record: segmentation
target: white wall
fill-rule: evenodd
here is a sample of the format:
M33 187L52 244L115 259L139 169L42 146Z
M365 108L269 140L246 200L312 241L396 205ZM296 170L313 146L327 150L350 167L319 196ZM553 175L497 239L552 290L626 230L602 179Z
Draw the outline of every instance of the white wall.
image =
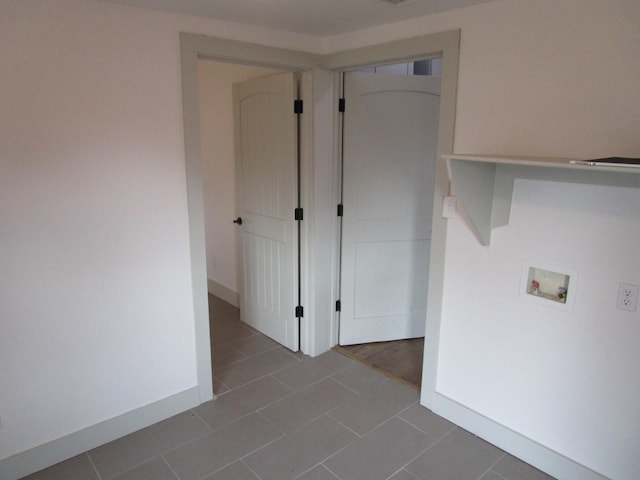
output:
M30 456L31 449L169 399L180 398L155 415L166 415L197 403L208 394L198 390L190 268L180 76L179 32L190 31L281 46L311 47L312 38L84 0L0 1L0 146L0 320L0 477L9 478L43 460L42 451ZM64 443L63 455L90 448L98 436L90 436L85 444ZM135 421L111 430L112 435L145 422L139 414Z
M494 230L490 247L481 247L462 216L450 221L446 260L446 275L437 391L447 397L610 478L636 478L639 470L640 418L637 401L640 396L640 378L637 374L640 336L640 314L615 309L619 281L640 284L640 257L635 253L640 232L640 190L632 189L522 180L516 182L509 226ZM552 266L557 272L577 273L577 286L570 291L574 301L573 311L564 311L552 302L535 303L521 294L523 270L529 266Z
M224 295L230 293L238 294L236 238L237 226L231 222L236 216L234 140L232 92L233 83L273 73L277 70L245 65L232 64L208 60L198 60L198 70L200 105L201 154L203 170L205 225L207 260L207 276L209 280L209 291L226 299Z
M606 476L625 479L637 478L640 416L637 411L640 386L635 368L640 362L640 314L614 310L618 282L640 283L640 260L633 252L640 237L639 195L637 191L525 182L516 186L511 225L495 232L491 247L481 247L461 216L449 222L448 232L437 392L464 406ZM455 145L455 152L583 157L611 155L640 156L640 97L637 92L640 69L640 5L636 0L545 0L533 2L501 0L491 3L328 39L325 45L329 50L341 45L362 46L409 36L455 28L462 28ZM520 299L518 293L523 264L527 260L569 267L579 272L579 284L573 312L567 313Z

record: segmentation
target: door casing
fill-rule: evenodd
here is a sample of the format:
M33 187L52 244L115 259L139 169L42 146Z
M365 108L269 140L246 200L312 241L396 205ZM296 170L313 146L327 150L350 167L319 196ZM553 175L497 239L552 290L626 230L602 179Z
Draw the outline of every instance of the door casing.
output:
M444 269L446 222L441 218L442 198L449 194L449 182L442 155L453 152L460 32L453 30L408 39L321 55L186 33L181 34L182 85L189 228L195 328L198 384L201 402L213 399L213 391L209 337L202 174L200 143L197 62L200 58L301 71L313 71L312 105L305 105L305 113L313 118L312 122L313 134L302 133L309 140L303 148L303 184L314 188L305 194L306 208L303 234L307 238L303 261L308 267L307 278L315 278L315 271L326 258L327 248L334 264L337 242L322 245L314 244L309 235L328 227L337 239L337 220L317 213L312 209L332 199L322 198L323 193L334 196L338 179L336 137L333 126L337 124L338 72L375 64L379 65L441 56L443 61L441 103L438 139L438 159L434 200L431 253L432 262L429 275L427 323L421 399L423 405L430 406L435 393ZM312 355L328 350L338 341L335 320L327 322L325 314L315 315L315 311L323 312L327 305L333 305L337 296L334 279L332 286L319 284L303 286L306 303L305 316L302 326L301 350ZM332 152L333 176L315 168L311 157L326 151ZM327 189L318 188L323 181ZM334 277L338 273L334 265Z

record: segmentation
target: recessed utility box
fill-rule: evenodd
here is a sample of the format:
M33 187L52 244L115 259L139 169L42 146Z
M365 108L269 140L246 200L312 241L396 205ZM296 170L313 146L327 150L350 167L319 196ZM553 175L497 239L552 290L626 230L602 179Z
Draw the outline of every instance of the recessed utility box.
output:
M536 264L533 265L529 264L524 267L522 282L522 287L521 292L526 298L548 306L554 306L563 310L570 311L573 305L577 276L574 270L560 267L550 267L546 265Z

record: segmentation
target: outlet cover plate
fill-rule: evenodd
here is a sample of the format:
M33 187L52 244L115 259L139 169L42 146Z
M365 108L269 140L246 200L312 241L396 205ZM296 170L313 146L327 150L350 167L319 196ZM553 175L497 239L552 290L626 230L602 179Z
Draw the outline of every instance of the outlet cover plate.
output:
M640 290L639 286L631 284L624 283L620 283L618 291L617 303L616 305L618 309L633 312L637 312L639 290Z

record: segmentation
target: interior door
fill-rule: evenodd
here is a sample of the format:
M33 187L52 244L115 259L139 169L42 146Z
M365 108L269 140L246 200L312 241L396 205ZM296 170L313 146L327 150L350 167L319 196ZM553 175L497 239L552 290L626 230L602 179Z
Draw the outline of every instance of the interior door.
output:
M298 248L297 227L294 213L297 203L298 143L297 120L293 105L298 91L296 74L284 73L245 81L233 85L237 202L239 237L240 302L241 318L245 322L293 351L299 349L298 324L296 313L298 274Z
M343 214L341 304L339 342L343 345L383 341L424 336L432 209L435 175L440 79L434 77L393 75L354 72L345 74L344 152L343 159Z

